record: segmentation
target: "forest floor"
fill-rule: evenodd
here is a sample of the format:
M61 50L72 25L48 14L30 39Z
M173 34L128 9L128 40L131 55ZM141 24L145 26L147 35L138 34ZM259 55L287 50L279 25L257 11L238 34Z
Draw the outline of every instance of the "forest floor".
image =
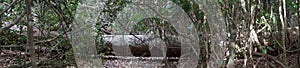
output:
M161 61L156 61L145 59L127 60L129 59L123 60L125 59L103 59L102 62L104 67L109 68L133 68L131 67L138 68L136 67L141 68L163 68L167 65ZM257 68L283 68L279 63L274 60L264 56L255 56L254 55L253 62L248 61L247 64L247 68L253 68L254 65ZM70 61L68 62L61 59L61 60L56 59L52 60L48 60L50 59L46 57L39 56L39 60L40 62L45 61L43 64L38 64L42 67L71 67L71 68L75 66L76 67L74 63L70 63ZM18 59L22 58L25 59L25 57L19 57L12 55L8 55L1 53L0 56L0 67L24 67L21 65L16 64L19 63ZM298 60L298 54L294 53L295 54L289 54L287 57L287 63L286 67L291 68L299 68L297 60ZM238 68L243 68L244 63L244 59L236 59L235 62L235 67ZM169 62L169 67L177 67L175 66L179 63L177 62ZM29 63L29 59L26 59L26 62L23 63ZM62 65L59 63L63 63L68 65ZM278 59L280 57L274 57ZM278 60L281 61L283 60ZM58 62L55 62L56 61Z
M142 68L163 68L167 65L164 63L155 61L147 60L130 60L114 59L110 60L108 59L104 59L103 61L104 67L111 68L133 68L131 67L137 68L135 67ZM285 68L281 66L280 63L284 63L280 61L282 61L283 60L278 60L279 58L280 57L272 57L276 59L275 60L265 56L253 56L253 62L247 61L247 68ZM288 68L299 68L297 60L298 60L298 54L296 53L289 53L287 57L287 64L289 64L285 66ZM244 63L244 59L236 59L234 62L234 67L237 68L245 68L243 67ZM178 62L174 61L176 62L170 62L168 68L173 68L177 66L178 64ZM277 59L279 62L279 63L275 61L277 61Z

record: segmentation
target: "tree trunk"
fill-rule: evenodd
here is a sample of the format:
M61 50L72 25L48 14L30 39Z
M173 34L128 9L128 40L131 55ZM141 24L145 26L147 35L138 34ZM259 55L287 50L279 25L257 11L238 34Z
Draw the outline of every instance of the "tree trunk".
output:
M27 41L29 52L31 57L30 58L32 66L32 68L37 68L36 61L37 61L36 58L34 46L33 35L32 22L31 13L31 9L32 1L30 0L26 0L26 7L27 21L27 25L28 29L26 30L28 30L27 35Z
M224 62L223 61L224 57L225 59L225 50L226 32L226 28L224 19L221 12L220 7L217 0L202 0L204 1L199 2L204 10L205 15L207 18L211 35L210 39L211 41L210 51L211 53L208 62L208 67L211 68L218 68L222 66Z

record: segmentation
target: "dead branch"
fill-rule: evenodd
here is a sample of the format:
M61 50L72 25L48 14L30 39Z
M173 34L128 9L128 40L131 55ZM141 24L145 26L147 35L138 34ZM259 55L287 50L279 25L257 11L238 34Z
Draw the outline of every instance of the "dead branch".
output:
M285 64L280 61L276 59L277 58L270 55L262 53L257 52L253 52L254 55L265 56L268 58L270 58L270 59L275 61L275 62L279 64L284 68L286 68L286 66L284 65Z

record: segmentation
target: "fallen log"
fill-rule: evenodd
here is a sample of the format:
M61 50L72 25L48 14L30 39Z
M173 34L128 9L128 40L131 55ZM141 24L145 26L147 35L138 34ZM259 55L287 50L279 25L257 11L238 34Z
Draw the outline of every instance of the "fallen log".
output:
M164 40L160 39L160 38L155 36L139 35L103 35L102 38L105 42L109 49L111 49L112 53L113 53L117 56L127 56L146 57L162 57L165 55L168 57L180 57L181 53L181 44L175 36L169 37L168 37Z

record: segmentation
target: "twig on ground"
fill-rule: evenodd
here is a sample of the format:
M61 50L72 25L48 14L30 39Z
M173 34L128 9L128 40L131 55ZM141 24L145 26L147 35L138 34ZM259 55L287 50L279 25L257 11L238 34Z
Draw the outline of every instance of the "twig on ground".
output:
M274 60L274 61L279 64L284 68L285 68L287 67L283 64L285 63L283 63L275 58L275 57L272 56L267 54L257 52L253 52L254 55L267 56L265 57L272 59L270 60Z

